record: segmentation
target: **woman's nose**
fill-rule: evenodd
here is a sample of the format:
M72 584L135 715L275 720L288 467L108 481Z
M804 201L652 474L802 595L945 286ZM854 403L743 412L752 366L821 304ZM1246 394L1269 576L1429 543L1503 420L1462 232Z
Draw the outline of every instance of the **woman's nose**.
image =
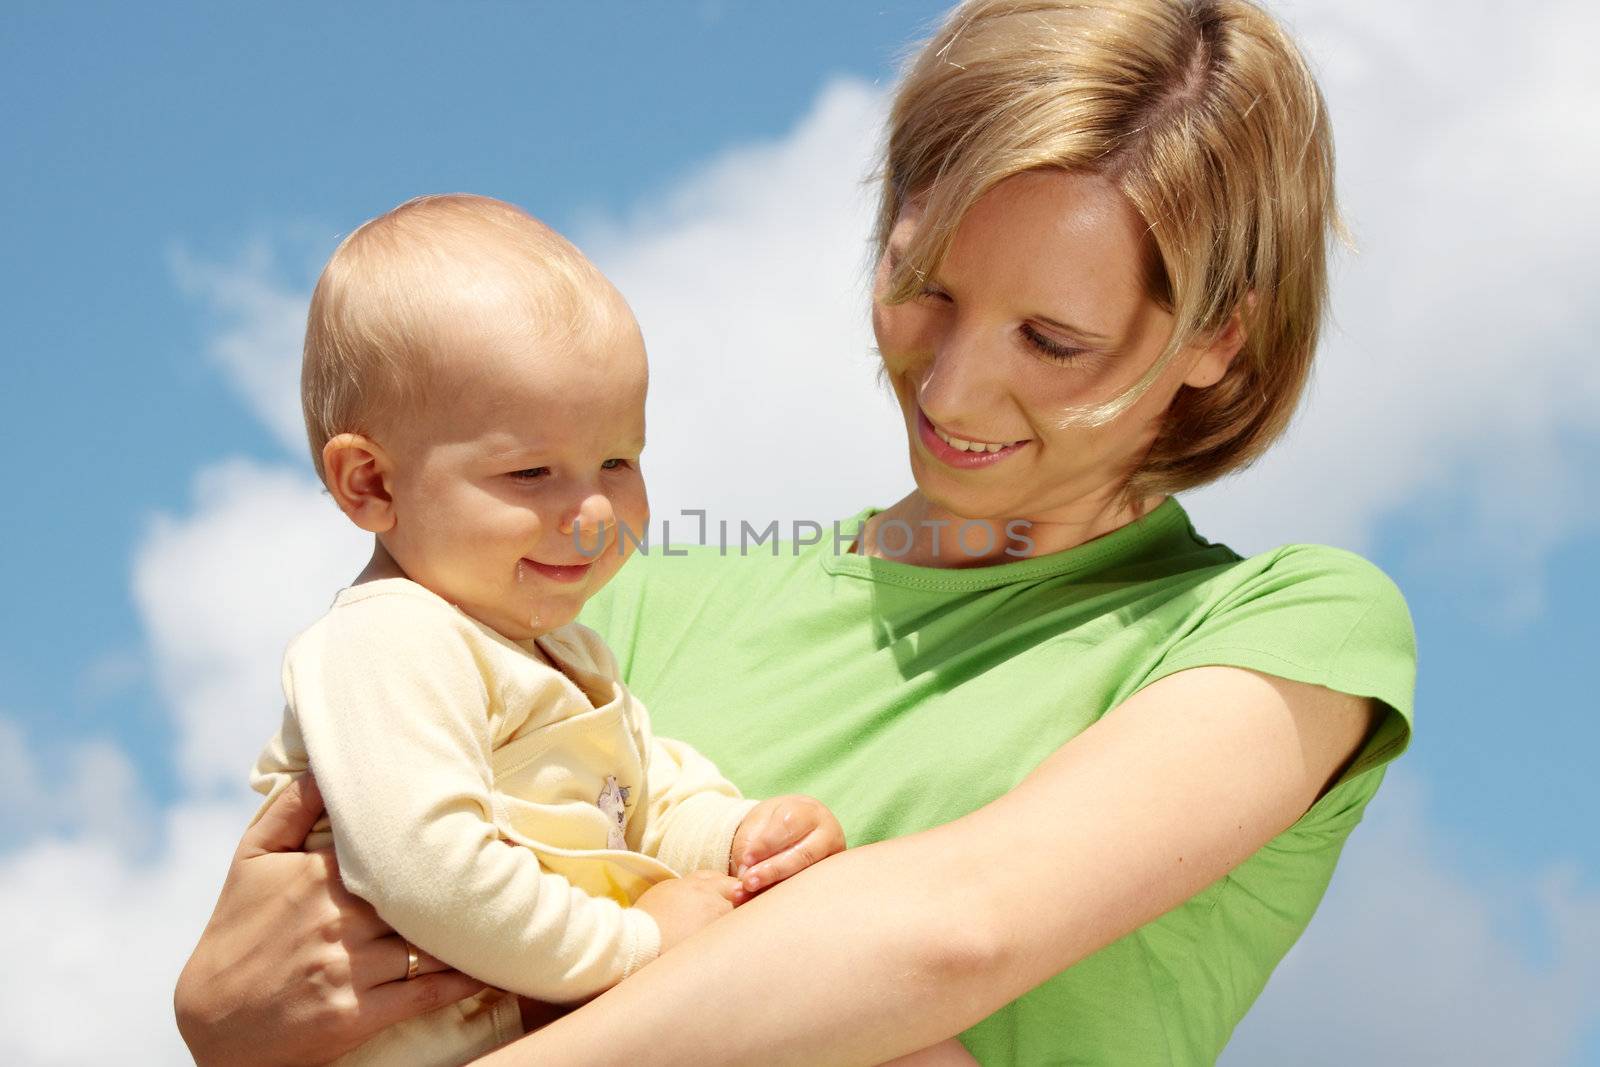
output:
M973 330L953 327L935 340L918 386L918 402L936 421L940 414L952 416L982 408L989 399L984 395L990 384L996 361Z

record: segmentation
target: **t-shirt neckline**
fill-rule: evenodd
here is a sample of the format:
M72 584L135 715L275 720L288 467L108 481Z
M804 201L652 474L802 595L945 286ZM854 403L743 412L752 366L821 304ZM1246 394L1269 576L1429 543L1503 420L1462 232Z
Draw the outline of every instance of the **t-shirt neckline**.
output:
M842 551L844 547L854 542L854 532L883 509L871 506L840 522L839 551L835 552L826 537L817 548L822 567L827 573L882 583L932 591L973 591L1080 572L1134 557L1164 537L1183 528L1197 544L1207 544L1194 532L1191 520L1175 496L1168 496L1161 504L1134 521L1073 548L1040 556L971 568L935 568Z

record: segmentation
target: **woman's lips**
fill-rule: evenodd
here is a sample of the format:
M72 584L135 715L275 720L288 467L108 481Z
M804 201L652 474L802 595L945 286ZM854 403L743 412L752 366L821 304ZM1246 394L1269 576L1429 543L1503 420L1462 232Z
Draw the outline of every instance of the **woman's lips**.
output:
M941 437L919 406L918 411L918 428L920 440L933 456L949 466L964 469L983 467L999 462L1025 448L1029 440L1011 443L995 451L967 451L950 444Z
M540 575L556 582L569 583L581 581L589 572L593 565L592 561L587 563L571 565L548 564L525 558L521 561L529 569Z

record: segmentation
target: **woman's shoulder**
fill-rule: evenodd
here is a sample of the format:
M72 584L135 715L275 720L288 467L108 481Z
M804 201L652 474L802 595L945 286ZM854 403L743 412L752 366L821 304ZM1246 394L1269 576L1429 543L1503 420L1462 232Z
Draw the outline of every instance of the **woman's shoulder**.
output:
M1227 580L1249 590L1252 595L1274 594L1284 599L1321 599L1375 604L1403 612L1407 609L1403 592L1388 573L1368 558L1348 549L1317 543L1288 543L1247 557L1241 556L1228 570Z
M1339 660L1363 653L1382 654L1415 665L1415 633L1411 614L1401 587L1385 570L1363 555L1343 548L1316 543L1291 543L1243 559L1227 570L1212 622L1232 625L1244 620L1256 620L1261 637L1306 656L1317 654L1333 657L1329 670L1337 668Z
M1393 578L1374 562L1356 552L1324 544L1292 543L1223 563L1210 569L1197 591L1197 605L1185 640L1172 652L1193 657L1200 649L1225 646L1251 647L1285 658L1334 671L1342 658L1361 653L1383 653L1414 663L1416 634L1403 592Z
M1394 759L1408 747L1413 728L1417 654L1414 626L1402 590L1383 569L1359 553L1323 544L1290 543L1216 567L1194 592L1196 605L1186 613L1182 632L1173 636L1153 670L1139 683L1144 686L1164 676L1197 666L1235 666L1373 699L1388 708L1379 728L1341 779L1347 782Z

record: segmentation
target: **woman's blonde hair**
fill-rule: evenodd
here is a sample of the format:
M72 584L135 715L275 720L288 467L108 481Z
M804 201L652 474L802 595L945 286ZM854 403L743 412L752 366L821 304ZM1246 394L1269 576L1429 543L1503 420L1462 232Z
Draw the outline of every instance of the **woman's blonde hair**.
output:
M1072 414L1088 424L1102 424L1134 404L1186 344L1219 330L1238 312L1248 337L1223 379L1207 389L1182 387L1165 414L1161 432L1125 487L1129 500L1196 487L1254 462L1287 427L1307 379L1327 299L1326 241L1330 231L1342 234L1334 198L1332 141L1323 99L1304 58L1274 18L1248 0L969 0L955 9L907 67L890 116L875 239L881 256L900 210L913 198L924 205L919 227L889 280L887 301L908 300L936 272L967 209L998 182L1029 169L1056 168L1102 175L1121 190L1148 226L1146 289L1176 320L1167 349L1141 379L1111 401Z

